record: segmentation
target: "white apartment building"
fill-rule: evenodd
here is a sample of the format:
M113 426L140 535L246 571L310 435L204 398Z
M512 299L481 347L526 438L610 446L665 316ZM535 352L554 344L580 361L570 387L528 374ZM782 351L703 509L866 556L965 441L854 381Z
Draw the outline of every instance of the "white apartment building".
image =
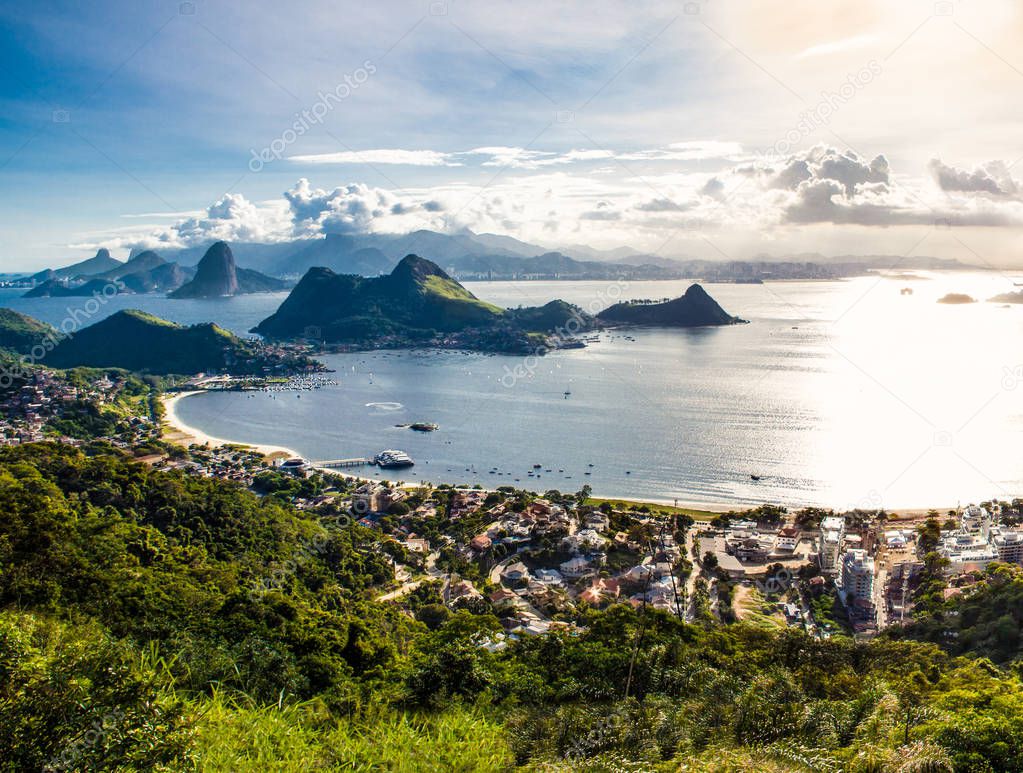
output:
M845 519L839 516L830 516L823 519L821 524L819 542L819 561L823 573L837 574L840 568L840 561L845 535Z

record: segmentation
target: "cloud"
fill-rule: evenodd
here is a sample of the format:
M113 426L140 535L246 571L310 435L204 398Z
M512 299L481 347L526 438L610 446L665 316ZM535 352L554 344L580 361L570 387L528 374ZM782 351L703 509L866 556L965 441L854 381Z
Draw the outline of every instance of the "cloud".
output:
M663 148L617 154L616 158L620 160L629 161L661 160L666 161L685 161L718 159L733 159L743 154L742 146L735 142L710 140L708 141L689 141L672 143Z
M678 212L685 211L685 207L668 198L655 198L635 206L635 211L646 212Z
M286 211L278 201L260 205L249 201L241 194L227 194L222 198L209 206L204 215L186 219L172 226L167 238L160 241L187 246L220 240L228 241L273 242L287 237L289 223Z
M869 46L877 42L878 38L874 35L864 34L811 46L798 53L794 58L801 59L837 53Z
M428 150L378 149L347 151L317 154L289 156L288 161L311 164L359 164L402 165L432 167L443 166L461 166L449 154Z
M951 191L981 193L986 193L995 196L1011 196L1019 193L1019 186L1012 178L1004 162L998 161L990 162L984 166L969 172L944 164L938 159L932 159L929 163L928 168L941 189L947 192Z
M302 178L283 194L291 213L293 238L309 237L324 233L356 234L374 232L400 233L421 228L444 229L449 226L443 214L447 208L442 201L429 195L400 197L391 191L358 183L352 183L329 190L312 187L308 179Z

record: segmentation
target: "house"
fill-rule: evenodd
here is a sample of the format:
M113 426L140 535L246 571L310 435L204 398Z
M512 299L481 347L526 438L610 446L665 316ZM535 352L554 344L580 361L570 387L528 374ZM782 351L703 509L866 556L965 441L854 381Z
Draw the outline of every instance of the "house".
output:
M775 550L779 552L794 552L799 542L801 532L799 528L795 527L786 527L779 530L775 542Z
M386 490L382 484L374 482L367 482L359 487L353 492L352 499L352 508L356 514L363 514L373 512L379 512L385 507L384 503L384 493Z
M430 546L428 540L422 539L408 539L403 543L406 548L411 551L423 554L428 554L430 551Z
M562 574L557 570L553 569L539 569L536 573L537 580L542 583L550 585L562 584L563 580Z
M529 570L521 561L517 561L506 566L502 572L502 578L506 581L514 583L528 580L530 576Z
M560 570L562 574L568 577L580 577L590 572L592 569L591 561L587 558L582 556L576 556L560 565Z
M483 552L491 548L492 544L491 538L484 533L473 538L470 542L470 547L477 552Z
M506 589L501 588L490 594L489 599L493 606L497 609L502 609L517 606L521 601L518 596L514 593Z
M586 528L594 530L598 532L602 532L608 529L610 525L610 521L608 517L599 511L594 511L585 516L584 521Z

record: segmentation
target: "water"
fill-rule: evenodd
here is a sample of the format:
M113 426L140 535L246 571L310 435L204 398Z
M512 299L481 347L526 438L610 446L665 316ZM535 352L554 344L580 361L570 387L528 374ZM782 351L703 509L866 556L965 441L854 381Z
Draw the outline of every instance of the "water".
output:
M249 330L275 311L287 296L287 292L245 295L228 298L177 300L158 295L123 295L97 299L89 297L23 299L24 289L0 288L0 305L27 314L69 332L99 321L118 311L129 309L140 309L166 319L186 325L212 321L241 336L249 336Z
M1012 289L1011 279L994 273L933 273L920 280L867 278L838 282L798 282L761 285L708 285L708 290L730 312L751 320L751 325L697 330L633 330L607 335L586 349L557 352L540 359L447 352L377 352L327 357L341 386L300 393L211 393L188 398L179 404L181 419L217 437L288 446L312 460L371 455L386 447L407 450L418 462L403 478L574 491L588 483L597 495L729 505L770 502L848 507L951 507L960 502L1023 495L1023 461L1017 452L1023 429L1023 306L937 304L947 292L964 292L981 299ZM596 311L616 299L677 296L687 282L637 282L624 286L602 282L470 283L477 296L502 305L533 305L559 296ZM213 319L236 332L247 330L278 306L280 295L239 297L223 304L138 297L110 302L139 307L184 323ZM16 308L52 322L70 299L21 301ZM417 421L437 422L438 432L422 434L393 425ZM539 462L539 480L527 474Z

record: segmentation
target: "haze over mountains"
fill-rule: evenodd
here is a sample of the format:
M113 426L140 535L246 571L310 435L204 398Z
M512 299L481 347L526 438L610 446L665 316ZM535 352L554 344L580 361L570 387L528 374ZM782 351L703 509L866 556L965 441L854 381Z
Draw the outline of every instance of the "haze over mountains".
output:
M117 261L105 248L88 260L32 275L30 297L89 295L111 281L118 280L121 293L170 293L175 297L211 297L241 293L278 291L288 286L279 280L296 281L312 268L325 267L336 273L370 277L389 273L406 254L424 255L457 280L560 279L583 280L651 280L688 278L710 282L757 282L775 279L833 279L856 276L898 265L902 269L951 269L965 267L957 261L924 256L848 255L830 257L815 253L776 257L761 255L745 261L716 261L700 259L674 259L639 253L626 247L603 251L577 244L553 251L506 236L462 230L451 234L422 229L408 234L327 234L322 238L273 243L223 242L183 249L133 250L126 262ZM208 272L199 277L195 272L209 256Z

